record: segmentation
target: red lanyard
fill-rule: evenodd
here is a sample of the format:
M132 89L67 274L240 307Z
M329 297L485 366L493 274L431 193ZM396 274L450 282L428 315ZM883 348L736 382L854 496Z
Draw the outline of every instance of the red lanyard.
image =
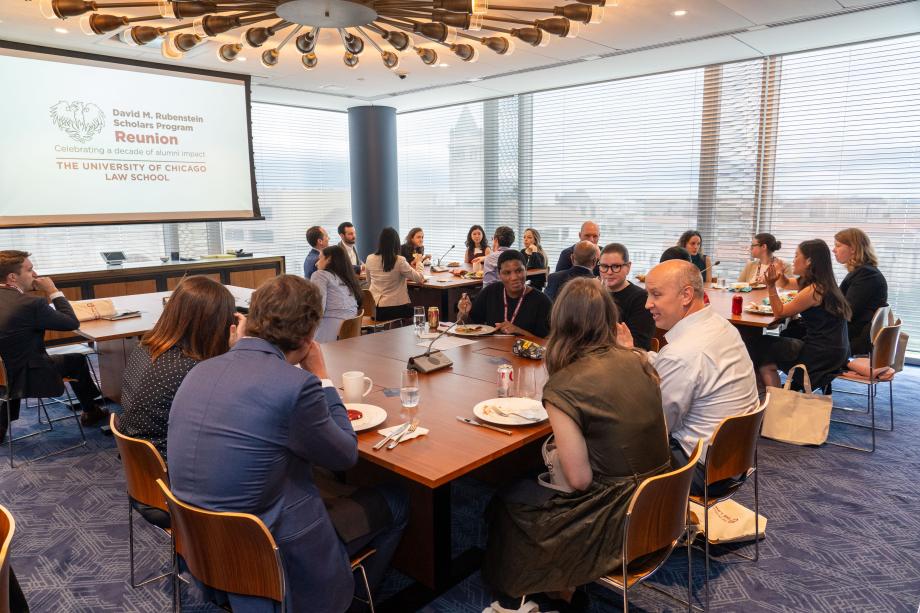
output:
M510 320L508 318L508 296L506 291L503 287L504 315L504 320L509 322L513 324L519 312L525 297L531 288L526 286L521 296Z

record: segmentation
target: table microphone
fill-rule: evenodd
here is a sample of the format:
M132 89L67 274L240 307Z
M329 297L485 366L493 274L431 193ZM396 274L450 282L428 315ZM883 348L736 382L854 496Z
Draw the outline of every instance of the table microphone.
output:
M440 257L437 260L437 265L439 268L444 257L445 257L454 249L456 245L454 244Z
M701 273L704 277L705 276L706 272L711 270L715 266L720 264L720 260L716 260L716 261L712 263L704 269Z
M423 354L409 358L407 368L415 370L422 373L429 373L452 365L452 360L439 350L431 351L435 342L460 323L457 321L441 332L432 340L427 349Z

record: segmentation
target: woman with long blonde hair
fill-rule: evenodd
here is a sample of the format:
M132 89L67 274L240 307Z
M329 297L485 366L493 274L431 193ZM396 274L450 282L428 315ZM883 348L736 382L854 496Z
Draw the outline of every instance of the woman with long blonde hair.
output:
M887 281L878 268L878 258L867 234L858 228L848 228L835 233L833 251L836 260L847 268L848 273L840 285L840 290L844 295L852 311L848 326L848 333L851 355L867 354L872 346L869 337L872 317L878 308L887 305Z
M616 342L617 310L607 291L595 279L577 278L565 284L552 309L550 337L547 342L546 365L549 375L542 397L552 427L557 453L557 466L572 491L565 493L542 487L533 479L520 481L504 491L490 504L488 550L482 566L483 577L499 594L490 611L532 611L537 605L523 602L530 595L550 592L563 599L576 587L613 571L622 549L622 526L631 496L642 480L670 469L670 452L657 375L641 350L625 348ZM549 608L559 608L549 595Z

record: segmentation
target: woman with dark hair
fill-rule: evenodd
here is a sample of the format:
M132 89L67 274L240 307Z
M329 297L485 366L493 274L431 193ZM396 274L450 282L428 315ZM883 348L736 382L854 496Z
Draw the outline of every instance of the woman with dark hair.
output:
M852 313L848 326L848 334L853 355L868 354L871 346L869 336L871 321L876 310L887 305L887 281L878 268L878 259L868 236L859 228L848 228L835 233L834 255L837 261L846 266L848 273L840 285L840 289L850 306Z
M621 553L623 524L631 496L642 480L670 469L670 454L658 378L642 350L625 348L617 343L617 308L606 290L593 279L576 277L564 286L552 309L550 336L547 343L546 364L550 376L541 396L552 426L560 469L572 491L566 494L542 487L533 479L521 481L502 491L490 504L488 547L482 566L483 577L499 596L487 611L534 611L534 602L523 603L529 594L555 592L565 600L573 588L613 572ZM541 610L565 608L566 604L549 602Z
M472 226L469 230L465 241L466 253L465 251L464 262L472 265L479 264L491 253L491 249L486 239L485 231L482 226L477 224Z
M523 235L522 240L524 248L522 251L526 260L526 269L530 270L547 268L547 256L541 245L541 237L539 232L533 228L526 228ZM543 289L546 283L547 278L546 274L530 276L529 279L530 285L536 289Z
M696 230L688 230L683 233L678 242L678 246L687 250L690 256L690 261L699 268L704 279L704 287L708 287L711 284L712 272L711 262L709 256L704 255L702 249L702 241L701 234Z
M425 255L424 240L424 230L418 226L410 230L406 236L406 238L400 249L400 254L411 264L415 265L418 258L424 263L430 262L431 256Z
M322 295L323 317L313 338L319 343L325 343L337 340L339 330L343 321L357 316L362 296L362 291L347 253L337 245L324 248L316 264L317 268L310 279L319 289Z
M413 317L413 309L409 299L407 284L409 280L418 283L424 283L424 275L413 267L400 252L400 243L398 233L391 226L381 231L377 251L366 259L366 270L370 285L369 289L376 304L376 319L383 320L409 318Z
M787 372L795 365L801 363L805 365L814 388L823 387L844 367L850 354L847 332L847 321L850 316L850 308L834 279L829 248L823 240L813 239L800 243L793 258L793 270L799 280L785 278L779 266L774 263L768 270L765 279L769 293L771 307L775 319L800 315L804 334L803 338L760 336L750 340L749 349L762 385L779 387L780 381L777 369ZM781 278L789 285L797 283L798 293L790 303L784 305L775 288ZM801 387L802 376L798 370L793 384Z
M182 280L172 293L153 329L145 335L129 357L125 368L121 401L123 411L118 420L118 427L124 435L151 441L166 461L167 452L167 433L170 408L175 394L186 375L199 362L224 353L244 334L245 317L235 313L235 299L228 289L216 281L203 276L192 276Z
M782 244L771 233L759 233L753 237L750 248L750 253L753 260L748 262L742 270L738 278L738 282L745 282L751 284L765 284L766 270L775 262L786 277L793 275L791 265L785 263L773 254L781 249Z

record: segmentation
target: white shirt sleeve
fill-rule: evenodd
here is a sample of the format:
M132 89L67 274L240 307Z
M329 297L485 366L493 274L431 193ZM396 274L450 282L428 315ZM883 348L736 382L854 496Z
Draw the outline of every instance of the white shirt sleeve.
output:
M669 433L680 428L684 417L690 410L699 380L699 365L676 357L672 357L659 353L655 355L652 363L659 375L663 409L667 424Z

